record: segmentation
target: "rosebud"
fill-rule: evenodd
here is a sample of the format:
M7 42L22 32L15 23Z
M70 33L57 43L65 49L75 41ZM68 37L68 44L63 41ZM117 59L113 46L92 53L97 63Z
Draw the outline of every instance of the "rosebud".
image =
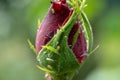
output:
M40 30L39 28L38 31L36 39L36 48L38 52L41 50L42 46L46 45L52 38L60 28L61 27L66 23L67 19L69 19L70 16L72 12L72 8L71 10L69 7L68 8L66 4L64 4L61 2L52 2L52 5L47 14L45 18L40 26ZM71 48L73 41L73 39L75 34L79 29L79 33L80 32L76 42L73 48L72 49L75 54L75 55L79 62L81 62L84 57L86 57L87 53L86 52L86 42L84 36L82 32L81 25L79 22L76 22L73 27L69 35L68 42L68 44ZM62 1L64 2L64 3L66 2Z
M67 75L75 71L79 68L80 64L87 56L87 46L86 39L84 35L83 30L81 26L82 26L82 24L78 19L80 9L77 7L81 7L79 5L81 4L77 3L76 3L78 6L74 6L73 9L67 6L66 1L67 0L58 0L60 1L55 1L51 2L51 6L46 16L42 22L39 29L38 30L36 38L36 49L38 53L38 57L37 58L40 63L40 66L45 69L49 71L50 74L54 74L50 72L54 72L56 74Z

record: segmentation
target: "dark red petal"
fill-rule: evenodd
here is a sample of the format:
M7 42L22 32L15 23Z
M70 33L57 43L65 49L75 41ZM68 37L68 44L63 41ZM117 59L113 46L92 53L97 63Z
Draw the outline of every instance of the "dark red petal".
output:
M70 46L71 47L72 46L73 38L78 29L80 29L80 32L76 42L73 48L72 49L75 55L79 62L80 63L87 57L87 53L86 50L87 52L87 48L86 44L87 46L86 41L84 35L81 28L81 24L77 22L76 22L73 27L69 35L68 42L68 43Z
M42 46L46 44L51 38L49 37L53 37L54 34L52 33L56 33L57 29L59 29L67 18L68 18L70 13L71 13L72 10L69 8L68 8L66 4L61 4L61 7L59 11L55 11L53 14L52 8L53 10L54 8L53 9L54 5L58 4L56 1L56 4L52 4L52 5L49 10L46 16L42 22L42 25L41 23L40 28L37 33L36 40L36 48L38 53L41 49L42 47Z
M62 2L52 2L53 6L53 9L57 12L61 10L62 6Z
M64 3L65 4L66 4L66 0L60 0L60 2Z

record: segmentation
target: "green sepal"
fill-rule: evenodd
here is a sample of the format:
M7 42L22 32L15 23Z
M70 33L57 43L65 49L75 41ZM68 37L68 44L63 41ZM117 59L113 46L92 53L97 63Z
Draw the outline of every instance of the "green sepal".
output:
M53 52L54 53L58 54L57 48L56 50L54 47L50 46L42 46L42 48L45 48Z
M37 68L41 70L51 74L55 74L55 72L53 71L51 71L38 65L36 65Z
M42 49L39 54L37 58L40 63L40 65L46 69L47 70L55 72L55 74L51 73L53 74L49 73L52 75L56 77L53 78L56 78L55 80L59 79L66 78L62 76L67 75L68 77L69 73L74 73L79 67L80 66L75 56L74 55L74 54L70 48L69 47L67 43L67 37L65 36L61 36L61 39L59 43L56 41L57 40L53 38L49 43L48 45L47 43L47 47L49 45L54 45L54 48L57 48L58 45L60 47L58 51L58 54L55 53L49 49L45 48ZM50 72L46 72L48 73Z
M80 30L79 28L73 37L72 48L73 48L78 38L80 31Z
M30 40L31 39L27 39L28 44L29 46L36 55L37 55L37 52L35 47Z
M88 54L90 55L94 53L100 46L98 45Z
M87 44L88 46L88 53L90 53L92 49L93 43L93 35L92 28L88 19L85 13L82 11L81 14L83 21L83 25L82 25L84 30L85 36L88 42Z

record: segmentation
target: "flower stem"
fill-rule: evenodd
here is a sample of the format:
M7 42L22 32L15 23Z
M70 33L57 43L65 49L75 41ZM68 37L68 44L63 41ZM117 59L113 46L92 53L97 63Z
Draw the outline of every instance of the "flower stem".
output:
M57 75L52 76L47 73L46 72L46 76L47 80L72 80L74 74L73 73L69 73L65 74Z

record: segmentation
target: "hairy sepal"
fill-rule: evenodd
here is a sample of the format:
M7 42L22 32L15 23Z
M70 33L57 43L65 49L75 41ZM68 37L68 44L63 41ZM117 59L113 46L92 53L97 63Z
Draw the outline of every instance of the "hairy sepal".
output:
M83 10L81 13L81 14L83 21L83 25L82 25L84 29L85 33L85 36L88 41L87 45L88 43L87 47L88 45L88 52L89 54L92 50L93 44L93 35L92 28L88 19L85 13L84 12Z

